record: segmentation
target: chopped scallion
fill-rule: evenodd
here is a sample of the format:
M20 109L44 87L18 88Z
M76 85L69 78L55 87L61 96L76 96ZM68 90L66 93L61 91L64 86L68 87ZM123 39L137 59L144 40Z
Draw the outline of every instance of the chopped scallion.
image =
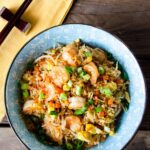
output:
M68 84L69 87L72 87L73 83L70 79L67 84Z
M65 69L68 74L72 74L74 72L75 68L73 67L65 66Z
M28 88L28 83L21 83L21 89L23 90L27 90Z
M87 109L87 106L84 106L80 109L75 110L74 114L76 115L80 115L84 114Z
M87 57L91 57L92 55L92 53L90 52L84 52L84 56Z
M40 91L39 98L40 102L41 101L45 98L45 94L41 92Z
M98 69L100 74L103 75L105 72L104 68L101 66L100 65Z
M77 68L77 72L80 73L83 71L82 67L78 67L80 68Z
M23 93L23 98L25 98L25 99L29 97L29 93L28 90L24 90Z
M65 93L61 93L60 96L60 100L67 100L67 95Z
M59 114L55 111L50 111L50 115L58 116L57 115Z
M83 148L84 141L78 140L77 139L76 150L82 150Z
M95 108L96 112L98 113L102 111L102 110L101 106L99 106Z
M88 74L87 74L82 77L85 81L88 81L90 79L90 75Z
M68 142L67 144L66 142L66 146L67 150L73 150L73 145L72 144Z
M112 94L112 92L109 88L105 87L100 89L100 93L105 95L106 97L110 97Z
M83 78L83 76L87 75L86 74L86 72L82 71L81 71L79 75L79 76Z
M89 105L95 104L94 103L93 99L89 99L88 102Z
M77 96L81 96L82 92L82 87L80 86L76 86L76 94Z

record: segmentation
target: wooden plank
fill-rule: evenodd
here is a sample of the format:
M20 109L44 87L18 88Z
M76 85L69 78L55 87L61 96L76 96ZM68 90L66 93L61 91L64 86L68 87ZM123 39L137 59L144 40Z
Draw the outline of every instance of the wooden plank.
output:
M25 148L25 147L18 139L15 134L12 130L11 128L0 128L0 149L3 150L27 150L27 148Z
M150 1L146 0L131 0L133 1L127 0L121 0L123 1L117 0L105 0L107 1L101 0L76 0L75 8L74 6L72 10L73 13L88 14L95 14L99 15L103 13L103 12L106 13L106 12L109 13L126 13L143 12L148 12L150 9Z
M103 28L118 36L128 45L138 58L150 58L150 53L149 49L150 45L150 13L150 1L144 0L121 0L123 1L117 0L109 0L105 1L99 0L77 0L73 8L70 12L67 18L65 23L80 23L89 24L94 26Z
M6 149L13 150L27 150L27 148L19 141L14 133L11 128L0 128L0 147L1 145L0 149L3 150L8 150ZM132 141L126 148L125 150L149 150L150 148L150 131L139 131L135 137Z
M150 131L139 131L131 142L125 149L126 150L150 150Z

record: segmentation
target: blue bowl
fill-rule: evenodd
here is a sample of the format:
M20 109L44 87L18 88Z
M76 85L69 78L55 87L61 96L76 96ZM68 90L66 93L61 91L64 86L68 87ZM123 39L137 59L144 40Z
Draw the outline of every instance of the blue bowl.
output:
M32 39L22 48L14 59L8 73L5 89L5 103L8 117L11 125L16 134L19 138L29 149L36 150L61 150L61 147L51 147L43 144L39 142L33 133L29 132L22 118L21 113L21 109L19 104L20 98L20 94L18 84L23 74L27 67L27 64L35 59L43 53L47 49L53 47L58 43L66 44L71 42L79 38L84 42L94 47L98 47L103 49L111 53L114 57L122 66L127 73L129 77L130 83L129 89L131 97L131 102L128 111L123 113L121 117L120 122L117 127L117 132L114 136L110 136L102 143L89 149L94 150L99 150L97 149L106 150L119 150L123 148L132 138L136 132L142 120L144 114L146 102L146 92L144 80L141 70L138 63L133 55L125 44L117 38L105 31L88 25L74 24L69 24L67 25L63 25L51 28L42 32L36 36Z

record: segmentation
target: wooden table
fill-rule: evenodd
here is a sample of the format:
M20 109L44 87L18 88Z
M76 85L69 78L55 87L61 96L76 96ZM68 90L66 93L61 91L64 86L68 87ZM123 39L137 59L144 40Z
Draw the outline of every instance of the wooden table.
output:
M116 35L124 41L130 48L137 58L141 66L146 80L148 97L150 96L150 0L76 0L74 4L65 21L65 23L78 23L89 24L98 27L100 27ZM136 136L132 141L126 148L128 150L150 150L150 105L149 100L147 97L148 104L147 102L147 107L145 115L139 131ZM22 150L27 149L23 145L17 141L17 139L12 131L9 127L9 124L5 118L0 125L1 126L0 131L0 140L1 150L7 150L5 149L14 150Z

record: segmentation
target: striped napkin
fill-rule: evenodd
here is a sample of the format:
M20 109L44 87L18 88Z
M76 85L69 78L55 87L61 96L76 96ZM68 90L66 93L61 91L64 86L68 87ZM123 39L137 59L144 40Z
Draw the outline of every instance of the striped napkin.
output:
M62 23L72 5L73 1L74 0L33 0L30 5L25 12L22 17L22 19L31 23L32 27L26 36L23 32L21 32L15 27L14 27L5 40L1 46L0 44L0 120L5 116L4 99L4 86L7 73L7 72L12 61L15 56L22 46L30 39L35 35L41 31L45 29ZM23 2L23 0L15 0L17 1L11 0L1 0L0 3L0 9L4 6L6 7L14 13L16 12L16 11ZM4 20L0 18L0 32L4 26L7 22Z

